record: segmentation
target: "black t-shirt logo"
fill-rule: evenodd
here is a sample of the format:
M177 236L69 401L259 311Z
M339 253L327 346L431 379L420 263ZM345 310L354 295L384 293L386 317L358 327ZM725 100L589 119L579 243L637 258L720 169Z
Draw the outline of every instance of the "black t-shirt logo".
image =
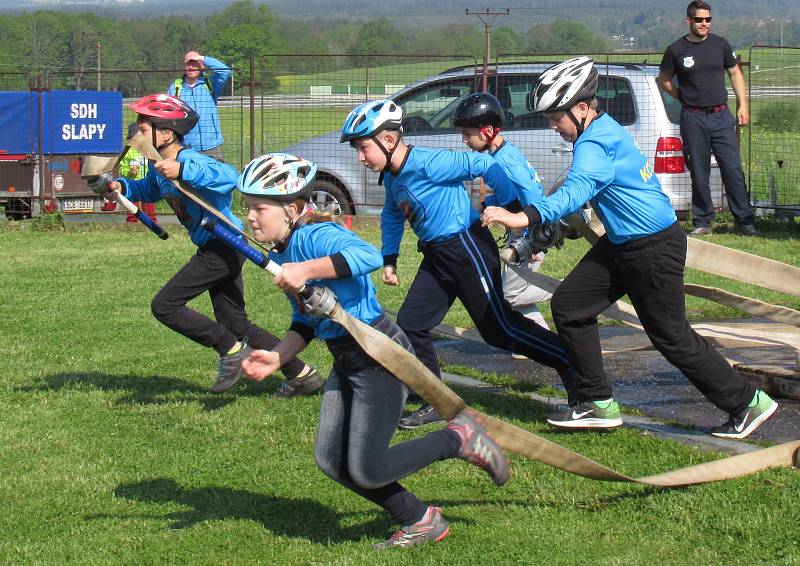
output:
M694 60L693 56L685 56L682 61L684 68L688 69L693 67L695 63Z

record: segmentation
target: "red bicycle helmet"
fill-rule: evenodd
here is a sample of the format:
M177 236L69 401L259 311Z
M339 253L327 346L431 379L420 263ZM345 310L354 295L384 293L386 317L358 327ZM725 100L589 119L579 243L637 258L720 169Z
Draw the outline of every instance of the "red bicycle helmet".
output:
M179 98L161 93L144 96L128 106L140 116L146 116L156 128L172 130L183 137L198 123L199 116L189 105Z

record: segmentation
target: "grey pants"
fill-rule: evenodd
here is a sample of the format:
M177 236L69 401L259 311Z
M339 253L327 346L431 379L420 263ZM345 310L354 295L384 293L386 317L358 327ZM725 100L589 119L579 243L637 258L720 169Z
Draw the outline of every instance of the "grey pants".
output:
M315 456L318 466L328 477L387 510L402 525L413 524L422 518L428 506L399 484L398 480L436 461L456 457L461 442L456 432L444 429L430 433L426 436L390 446L408 394L406 386L371 358L348 336L326 342L334 358L334 365L325 387L322 400ZM408 338L392 320L384 317L373 326L412 352Z

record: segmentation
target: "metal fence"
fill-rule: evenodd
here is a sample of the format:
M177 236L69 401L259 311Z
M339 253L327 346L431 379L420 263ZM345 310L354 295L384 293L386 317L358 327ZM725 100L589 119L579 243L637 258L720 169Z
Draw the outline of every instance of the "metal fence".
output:
M749 128L741 137L742 147L751 199L756 207L772 209L778 211L787 210L800 211L800 47L787 47L754 46L749 51L748 77L751 123Z
M473 56L315 55L281 55L251 62L248 69L236 69L218 102L225 160L239 168L254 156L270 151L288 150L319 163L318 190L324 200L335 203L345 212L368 214L379 212L385 195L376 175L357 163L354 151L339 142L338 132L348 111L365 100L392 97L404 108L406 142L417 145L466 150L449 117L459 97L485 87L498 97L505 110L504 136L520 148L537 170L547 190L565 174L571 161L571 146L550 130L542 116L531 113L526 99L540 72L550 64L568 57L562 54L501 54L485 69ZM800 48L752 47L744 67L750 87L752 126L741 134L742 153L753 201L760 207L798 207L800 196L798 186L798 124L800 120ZM684 167L679 129L680 104L662 93L656 84L661 53L604 53L592 55L601 72L599 104L633 135L642 150L651 160L663 186L679 214L691 209L691 179ZM45 89L97 89L121 91L126 102L149 93L166 91L183 70L88 70L80 72L0 73L0 90L27 90L39 80ZM723 188L717 167L712 166L711 182L713 199L719 208L723 205ZM484 189L478 182L468 186L477 200ZM124 112L125 124L135 118L126 107Z
M363 57L359 65L338 67L339 56L275 56L268 61L267 69L286 69L267 73L279 82L277 92L263 97L259 104L261 122L258 149L263 150L288 150L317 162L320 168L320 187L334 198L345 202L358 213L374 213L383 205L384 191L377 185L378 175L357 164L354 151L338 142L338 130L347 113L354 105L367 99L391 97L404 108L404 135L408 143L424 146L466 150L449 116L461 96L483 88L484 78L487 89L498 97L505 111L504 136L523 152L537 170L546 189L557 182L566 172L571 161L571 146L549 129L543 116L532 113L528 106L528 95L542 70L554 62L567 58L562 54L502 54L486 69L471 57L399 57L379 56ZM628 129L654 164L664 187L678 210L686 211L690 208L691 180L683 164L678 122L679 104L659 91L656 81L661 54L650 53L604 54L594 56L601 69L599 105ZM304 74L292 72L298 65L314 61L328 70ZM719 174L716 170L712 177L715 203L722 205L722 189ZM484 189L477 183L468 186L477 201Z

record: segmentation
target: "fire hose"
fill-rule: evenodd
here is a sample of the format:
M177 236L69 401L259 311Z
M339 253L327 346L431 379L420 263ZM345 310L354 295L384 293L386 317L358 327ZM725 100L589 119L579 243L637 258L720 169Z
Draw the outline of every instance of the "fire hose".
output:
M528 459L540 462L561 470L594 480L635 483L661 487L676 487L737 478L769 468L797 466L800 461L800 440L793 441L751 452L641 478L631 478L535 434L479 411L479 419L499 445ZM338 323L346 329L364 351L436 409L443 418L451 419L467 406L464 400L431 373L418 359L388 337L347 313L338 303L329 288L305 287L298 293L308 311L316 316L325 316ZM201 224L220 240L238 251L245 257L272 275L280 274L282 267L213 220L206 217Z

